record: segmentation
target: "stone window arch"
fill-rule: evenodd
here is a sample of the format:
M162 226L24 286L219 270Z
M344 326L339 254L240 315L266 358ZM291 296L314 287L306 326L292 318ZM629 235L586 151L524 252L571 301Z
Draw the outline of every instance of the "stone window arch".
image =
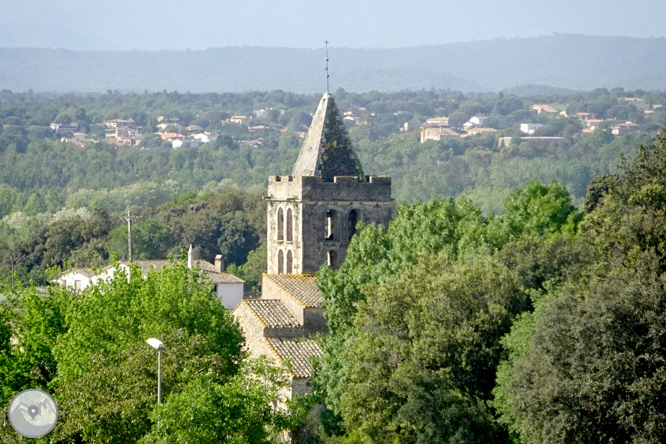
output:
M333 268L337 267L337 252L333 250L329 250L327 253L327 264L329 268Z
M277 214L277 240L281 242L284 238L284 212L282 207L279 207Z
M358 211L355 209L353 209L349 212L348 217L348 240L352 240L351 239L356 232L356 226L358 222L359 218Z
M327 210L326 215L326 221L325 240L335 240L336 238L335 234L337 227L337 214L335 210Z
M286 241L288 242L292 242L293 240L293 228L294 224L293 217L293 213L291 208L288 208L286 214Z
M285 273L289 274L293 274L293 253L292 249L287 251L286 260L286 268Z
M277 254L277 273L279 274L284 273L284 250L280 249Z

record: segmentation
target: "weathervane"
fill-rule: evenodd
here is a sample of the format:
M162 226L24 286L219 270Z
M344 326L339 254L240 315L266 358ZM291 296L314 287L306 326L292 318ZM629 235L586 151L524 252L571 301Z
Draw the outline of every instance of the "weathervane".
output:
M325 57L326 65L326 75L327 89L327 93L330 93L329 82L329 68L328 64L329 60L328 53L328 46L329 42L327 40L323 43L325 43L325 48L326 59Z

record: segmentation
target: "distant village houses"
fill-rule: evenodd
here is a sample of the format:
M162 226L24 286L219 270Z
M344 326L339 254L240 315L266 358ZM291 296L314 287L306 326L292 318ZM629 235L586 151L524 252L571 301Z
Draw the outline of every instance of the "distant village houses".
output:
M539 114L544 113L553 114L557 114L560 112L554 108L550 105L546 104L535 104L530 106L530 111Z
M105 128L104 132L106 141L117 147L126 145L129 146L136 146L140 144L141 138L141 131L143 127L136 124L137 123L132 118L128 119L115 119L104 121Z
M623 123L617 124L611 127L611 131L613 135L617 136L621 136L630 133L638 131L639 125L628 121Z
M534 135L536 131L540 128L545 126L544 124L536 123L521 123L520 127L520 131L525 134L532 135Z
M422 127L420 140L422 144L423 143L428 140L458 139L462 136L449 128L439 127Z

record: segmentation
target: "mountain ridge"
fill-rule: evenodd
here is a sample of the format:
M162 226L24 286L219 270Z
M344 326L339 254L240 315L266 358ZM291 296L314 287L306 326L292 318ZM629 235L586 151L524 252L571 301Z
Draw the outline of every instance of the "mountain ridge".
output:
M498 39L436 45L381 49L331 48L331 81L333 88L342 87L349 91L363 92L373 90L392 91L436 88L478 92L495 91L531 84L574 90L589 90L599 87L651 90L666 88L666 38L652 38L591 36L575 34L554 34L549 36L509 39ZM196 92L233 92L280 89L300 93L320 92L326 89L322 50L276 47L230 46L200 50L116 51L90 51L43 48L0 48L0 88L19 92L31 89L42 92L159 91L163 89Z

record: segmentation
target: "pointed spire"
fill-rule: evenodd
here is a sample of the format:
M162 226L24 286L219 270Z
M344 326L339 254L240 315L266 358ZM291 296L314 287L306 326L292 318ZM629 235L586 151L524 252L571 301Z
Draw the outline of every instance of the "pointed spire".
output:
M292 172L292 176L322 176L325 181L333 181L334 176L363 176L363 172L359 161L354 151L344 123L331 93L325 93L322 98L315 113L306 138Z

